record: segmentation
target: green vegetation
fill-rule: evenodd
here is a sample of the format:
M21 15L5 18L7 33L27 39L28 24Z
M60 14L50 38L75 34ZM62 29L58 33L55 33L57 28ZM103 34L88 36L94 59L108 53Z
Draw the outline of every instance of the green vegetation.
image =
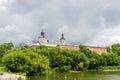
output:
M24 73L29 76L34 75L42 75L46 74L50 71L66 72L71 71L79 71L92 70L107 69L105 68L115 67L119 68L120 64L120 44L115 44L110 47L107 47L107 53L104 53L101 55L98 54L89 50L86 46L82 45L78 46L80 47L80 50L78 51L63 49L62 50L59 46L52 48L48 48L44 46L39 46L35 48L31 48L27 46L21 48L17 48L11 43L5 43L0 45L0 61L1 65L0 68L0 72L5 72L5 71L9 72L18 73Z
M65 72L70 71L72 69L73 70L77 70L81 69L82 70L87 68L88 66L87 61L88 61L86 57L82 52L78 51L64 50L62 50L58 47L53 48L49 49L47 47L43 46L39 46L35 49L34 50L41 55L47 56L50 60L50 66L51 68L57 70L55 71ZM79 65L80 64L82 65Z
M47 73L47 72L49 68L49 59L47 57L39 55L31 50L32 49L25 49L27 48L20 50L13 51L15 52L8 53L3 57L2 61L6 67L7 69L8 70L12 72L22 72L20 73L25 72L26 74L27 75L41 75Z
M84 53L88 59L89 63L89 65L88 69L91 70L97 70L101 67L112 66L120 66L120 55L118 54L120 50L120 44L113 44L112 47L107 47L107 51L109 52L105 53L102 53L104 54L100 55L94 52L91 52L86 46L82 45L80 45L80 51Z
M1 60L4 54L5 55L8 51L13 50L11 49L15 46L11 43L3 43L5 44L1 44L0 47L0 62L1 64Z
M103 66L98 68L100 69L98 70L105 71L120 71L120 66Z

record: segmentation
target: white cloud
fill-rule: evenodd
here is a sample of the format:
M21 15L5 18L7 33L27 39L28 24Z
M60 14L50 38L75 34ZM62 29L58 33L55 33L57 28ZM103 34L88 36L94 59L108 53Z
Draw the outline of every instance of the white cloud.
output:
M103 46L110 45L116 43L120 43L120 32L119 34L120 30L120 25L116 25L118 26L114 26L109 28L103 29L100 33L99 31L99 35L97 35L96 39L92 40L94 41L88 42L88 44L94 45L98 44L96 45Z
M32 40L37 39L40 34L40 31L42 31L42 29L46 32L45 34L47 38L51 41L53 41L58 42L61 34L64 33L68 43L75 44L82 44L97 45L104 46L108 44L115 43L120 41L119 34L120 30L120 20L119 16L120 12L119 6L120 1L118 0L68 0L50 0L52 1L46 0L0 0L0 43L4 42L8 42L11 41L15 43L21 41L28 41Z

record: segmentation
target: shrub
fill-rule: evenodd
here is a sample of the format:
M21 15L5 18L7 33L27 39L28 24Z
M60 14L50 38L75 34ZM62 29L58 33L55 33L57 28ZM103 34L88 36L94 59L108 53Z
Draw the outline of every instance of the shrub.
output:
M29 49L25 49L27 50L18 50L12 53L6 54L3 58L2 60L7 69L12 72L19 72L23 73L24 72L28 75L39 75L46 74L49 68L49 59L48 61L47 57L39 55L31 50Z

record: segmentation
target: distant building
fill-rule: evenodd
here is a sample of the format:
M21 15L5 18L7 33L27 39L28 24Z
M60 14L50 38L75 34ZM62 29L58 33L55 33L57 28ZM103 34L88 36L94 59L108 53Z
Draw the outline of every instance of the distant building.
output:
M105 47L101 47L93 46L86 46L88 49L99 54L106 53L107 51ZM80 50L78 45L61 45L62 50L63 49L76 50Z
M66 45L66 38L65 40L64 35L63 33L60 39L60 45Z
M39 38L39 44L41 45L48 44L48 41L45 37L44 32L41 32L41 36Z
M43 31L42 31L40 36L39 37L39 41L32 41L31 47L35 47L41 45L43 45L49 47L56 47L58 45L56 44L49 43L49 40L47 40Z
M57 47L55 46L59 45L61 49L65 49L74 50L80 50L79 47L79 45L70 45L66 43L66 38L65 40L64 34L61 35L60 42L59 44L53 44L48 41L50 40L47 40L43 31L42 30L41 35L39 38L39 41L32 41L31 47L35 47L41 45L43 45L49 47ZM99 54L106 53L107 51L105 47L89 46L85 46L90 50L93 51Z

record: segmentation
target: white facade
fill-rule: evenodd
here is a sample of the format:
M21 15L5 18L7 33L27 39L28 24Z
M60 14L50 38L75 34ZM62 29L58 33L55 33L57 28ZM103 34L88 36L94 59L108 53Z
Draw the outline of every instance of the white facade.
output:
M48 43L46 38L42 37L40 37L39 40L39 44L43 45Z
M39 37L39 41L34 42L33 40L32 44L33 46L37 46L42 45L46 46L53 47L57 46L58 44L53 44L48 42L48 41L45 37L44 32L41 32L41 36ZM59 45L66 45L66 39L64 38L64 34L62 34L60 40L60 44Z
M66 39L64 38L64 34L62 34L60 40L60 45L66 45Z

